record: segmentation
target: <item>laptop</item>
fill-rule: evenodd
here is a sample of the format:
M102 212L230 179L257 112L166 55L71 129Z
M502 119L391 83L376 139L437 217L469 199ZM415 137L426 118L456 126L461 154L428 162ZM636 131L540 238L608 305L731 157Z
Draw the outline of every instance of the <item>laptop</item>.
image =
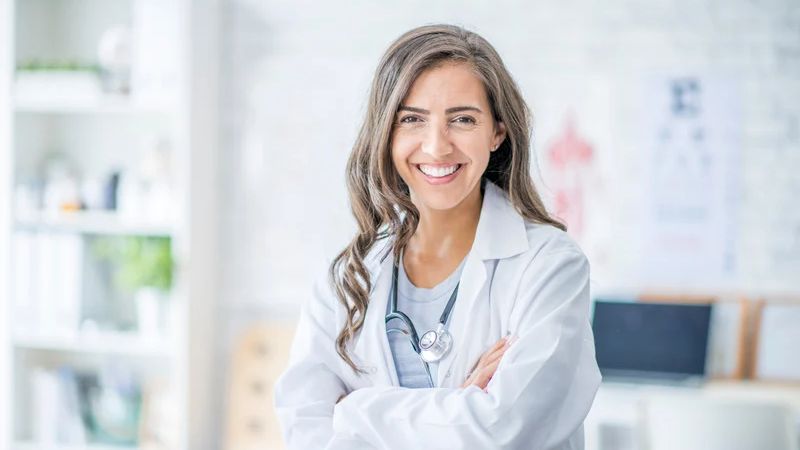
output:
M712 306L707 304L652 303L597 299L594 304L592 326L594 334L597 361L605 381L628 383L648 383L689 386L702 384L706 376L706 362Z

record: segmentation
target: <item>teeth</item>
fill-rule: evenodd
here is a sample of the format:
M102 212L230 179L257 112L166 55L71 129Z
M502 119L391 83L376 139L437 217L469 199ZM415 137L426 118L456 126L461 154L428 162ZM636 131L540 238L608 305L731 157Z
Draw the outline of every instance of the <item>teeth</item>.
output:
M459 166L458 164L450 166L433 166L422 164L420 164L419 167L421 171L425 174L429 176L436 177L443 177L451 174L457 170Z

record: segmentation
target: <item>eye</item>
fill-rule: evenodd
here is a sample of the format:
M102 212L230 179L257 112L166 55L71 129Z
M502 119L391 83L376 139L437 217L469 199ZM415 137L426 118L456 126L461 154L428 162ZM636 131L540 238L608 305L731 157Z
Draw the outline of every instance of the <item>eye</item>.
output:
M420 121L419 117L412 115L407 115L399 120L400 123L413 123L418 122Z
M473 125L476 123L475 119L469 116L460 116L456 118L455 117L454 122L461 124Z

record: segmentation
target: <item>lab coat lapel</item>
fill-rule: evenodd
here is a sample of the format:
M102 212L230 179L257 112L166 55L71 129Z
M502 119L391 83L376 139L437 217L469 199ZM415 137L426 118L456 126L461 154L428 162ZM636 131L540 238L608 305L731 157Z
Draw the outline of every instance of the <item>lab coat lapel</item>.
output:
M485 284L487 278L485 264L472 250L468 255L462 274L456 301L448 326L453 338L453 347L446 357L440 361L437 374L437 386L444 387L450 387L449 370L458 356L460 350L469 338L469 331L467 327L471 311L476 303L476 298Z
M454 341L453 349L440 363L437 376L437 386L451 387L461 382L455 374L450 373L456 361L461 364L457 367L466 366L469 362L459 360L459 356L465 358L469 356L460 352L461 349L483 344L474 340L481 339L483 333L469 328L470 323L477 327L488 327L488 317L482 317L480 302L490 301L489 295L479 296L489 280L489 260L507 258L523 252L529 249L527 234L524 220L514 208L503 190L488 181L485 187L483 203L474 241L461 276L459 292L449 325Z
M385 253L385 247L384 242L378 242L373 259L367 264L373 283L364 324L354 348L354 353L358 358L359 364L366 370L368 375L372 376L376 385L399 385L386 333L385 318L391 281L393 258L393 252Z

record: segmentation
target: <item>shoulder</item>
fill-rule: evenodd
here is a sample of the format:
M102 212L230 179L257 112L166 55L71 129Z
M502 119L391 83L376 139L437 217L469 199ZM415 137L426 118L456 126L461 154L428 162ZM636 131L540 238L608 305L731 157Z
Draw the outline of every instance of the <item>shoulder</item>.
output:
M509 234L513 233L514 237L505 238L515 242L513 254L499 258L492 276L498 289L524 290L528 287L544 285L586 283L589 278L589 262L580 246L564 231L552 225L529 222L516 214L514 227L509 227Z
M340 281L348 264L340 264L336 267L328 266L327 270L317 275L312 285L314 301L328 309L344 309L336 294L336 289L332 275L334 272ZM392 257L391 253L393 241L391 237L386 237L375 241L363 259L363 264L370 276L372 282L374 282L374 275L384 259Z
M526 232L529 243L529 249L506 262L504 271L499 266L495 275L504 277L506 288L513 290L511 305L515 313L526 317L533 308L539 311L543 308L547 310L554 309L560 305L575 304L582 308L588 305L590 296L590 268L588 260L581 248L567 233L551 225L530 223L526 223Z
M528 241L529 249L525 252L529 257L534 256L539 256L563 253L571 253L585 257L584 253L578 244L570 237L568 233L552 225L535 223L525 221L525 230Z
M590 268L588 259L578 244L564 231L552 225L526 222L525 229L528 242L528 249L514 258L512 265L516 268L514 272L522 284L537 284L559 280L566 281L570 283L588 281Z
M519 260L560 253L584 254L576 242L564 231L552 225L533 222L525 218L512 202L506 192L492 183L487 183L485 198L481 214L476 241L481 237L481 254L491 258Z

